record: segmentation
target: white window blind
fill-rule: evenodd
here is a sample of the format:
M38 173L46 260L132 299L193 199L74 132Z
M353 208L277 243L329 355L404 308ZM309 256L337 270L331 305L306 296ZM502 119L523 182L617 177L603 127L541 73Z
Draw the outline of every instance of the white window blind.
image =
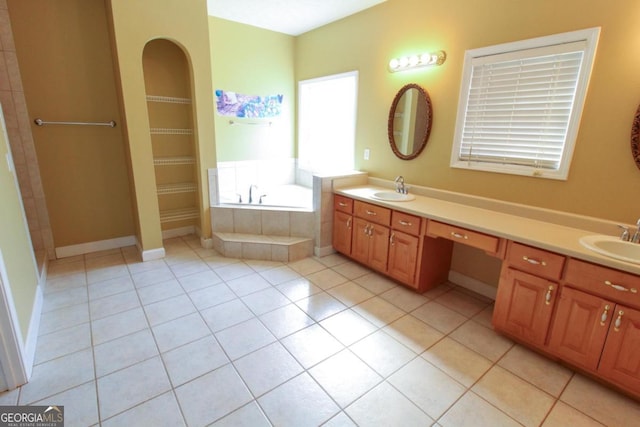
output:
M454 148L452 155L452 166L519 174L542 175L548 172L554 178L565 178L577 130L589 73L584 73L586 52L588 45L587 40L575 41L472 57L469 64L465 64L468 81L463 83ZM560 176L553 176L558 171Z

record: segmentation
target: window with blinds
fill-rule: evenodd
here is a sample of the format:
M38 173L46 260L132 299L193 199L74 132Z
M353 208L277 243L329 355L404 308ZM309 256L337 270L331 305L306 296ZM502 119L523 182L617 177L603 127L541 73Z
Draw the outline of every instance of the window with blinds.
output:
M591 69L599 30L592 29L468 51L465 57L464 72L451 165L453 167L563 179L567 177Z

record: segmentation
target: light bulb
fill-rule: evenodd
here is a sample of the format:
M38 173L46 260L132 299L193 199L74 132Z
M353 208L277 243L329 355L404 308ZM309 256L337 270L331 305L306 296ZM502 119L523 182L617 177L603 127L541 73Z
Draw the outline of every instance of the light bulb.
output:
M390 60L389 64L389 68L393 70L396 70L399 66L400 64L398 59L397 58L393 58L395 59Z

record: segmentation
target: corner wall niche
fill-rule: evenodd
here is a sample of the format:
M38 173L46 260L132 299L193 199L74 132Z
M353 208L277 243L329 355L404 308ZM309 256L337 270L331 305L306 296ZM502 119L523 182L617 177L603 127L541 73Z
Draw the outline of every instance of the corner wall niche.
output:
M143 54L143 61L146 96L148 110L159 211L162 231L199 227L199 219L197 165L195 145L190 75L189 63L182 49L173 42L163 39L155 39L146 44Z

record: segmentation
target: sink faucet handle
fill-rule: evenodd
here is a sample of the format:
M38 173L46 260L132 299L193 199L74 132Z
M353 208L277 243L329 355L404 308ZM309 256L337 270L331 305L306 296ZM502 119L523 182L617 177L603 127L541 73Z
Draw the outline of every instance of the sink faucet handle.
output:
M631 238L630 241L634 243L640 243L640 219L638 219L636 223L637 227L635 232Z
M630 235L629 228L628 226L622 225L618 225L619 228L623 230L621 235L620 238L623 241L629 241L631 237Z

